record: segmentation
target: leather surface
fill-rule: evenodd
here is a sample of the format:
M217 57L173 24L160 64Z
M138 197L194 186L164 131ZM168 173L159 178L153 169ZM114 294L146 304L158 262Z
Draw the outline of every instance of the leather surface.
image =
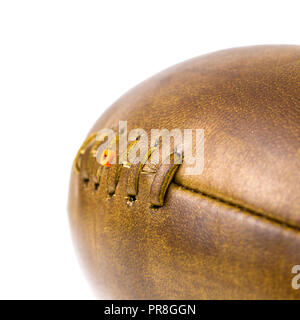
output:
M147 162L141 171L136 165L129 168L115 165L110 168L101 168L101 175L96 160L91 165L90 158L94 144L90 142L80 158L80 171L72 173L70 188L69 213L74 237L80 257L97 292L103 294L105 298L132 299L300 299L300 291L291 288L292 266L300 263L300 46L260 46L227 50L199 57L177 65L145 81L122 97L97 121L90 133L94 133L103 128L116 128L120 120L128 120L128 129L142 128L149 132L154 128L204 129L205 144L204 169L202 174L191 176L185 174L186 166L184 162L174 174L168 188L162 198L162 187L170 173L170 168L161 164L153 168Z

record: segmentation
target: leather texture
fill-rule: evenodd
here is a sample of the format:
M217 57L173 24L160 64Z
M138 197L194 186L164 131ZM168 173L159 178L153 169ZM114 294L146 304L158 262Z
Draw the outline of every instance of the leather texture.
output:
M292 267L300 264L300 46L257 46L220 51L189 60L166 70L145 81L124 95L107 110L95 124L77 157L70 184L69 213L73 236L80 258L96 291L102 298L123 299L300 299L300 291L292 288ZM150 135L150 129L204 129L204 171L198 175L186 175L186 162L180 165L159 163L156 167L146 162L130 166L115 164L108 168L100 166L95 157L97 142L93 139L96 132L104 128L117 128L119 120L128 120L128 129L143 128Z

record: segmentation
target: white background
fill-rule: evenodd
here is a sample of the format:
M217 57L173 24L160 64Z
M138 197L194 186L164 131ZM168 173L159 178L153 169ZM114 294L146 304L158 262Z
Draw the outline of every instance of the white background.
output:
M66 208L71 165L76 152L91 127L104 110L126 91L146 78L176 63L204 53L231 47L259 44L300 44L300 1L292 1L198 1L153 1L123 1L82 1L70 0L28 1L0 0L0 100L1 166L0 189L0 299L92 299L93 295L78 264L71 241Z

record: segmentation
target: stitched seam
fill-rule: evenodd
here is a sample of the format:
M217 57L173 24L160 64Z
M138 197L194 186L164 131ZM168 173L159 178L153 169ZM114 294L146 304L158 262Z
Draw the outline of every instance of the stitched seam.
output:
M160 194L159 199L162 206L164 203L165 195L168 188L172 180L174 175L178 169L179 164L174 164L167 174L162 185Z
M270 223L276 224L289 229L292 229L293 231L300 232L300 227L269 216L249 208L245 207L244 206L224 199L207 193L202 191L197 190L181 185L174 181L172 183L177 186L181 188L190 192L192 192L215 201L219 203L222 203L234 208L240 209L242 211L252 215L258 218L263 219L269 222Z
M300 232L300 226L294 225L289 223L270 216L244 206L208 193L204 192L205 191L200 191L181 185L170 179L166 185L166 181L164 181L162 188L163 194L160 195L160 199L166 193L167 189L171 183L185 190L201 195L205 197L213 200L219 203L225 204L231 207L239 209L246 213L250 214L267 221L270 223L274 223L283 227L291 229L294 231ZM78 166L78 162L81 156L85 153L86 149L91 142L96 139L96 135L97 134L93 133L86 139L77 154L74 163L74 168L75 172L79 173L81 168ZM123 165L122 164L117 173L116 181L116 185L118 184L119 176L121 170ZM101 173L97 178L98 182L94 185L96 190L96 185L99 185L101 177ZM90 177L88 179L84 178L84 182L88 182ZM139 170L137 180L142 170ZM91 157L89 158L89 162L88 166L90 166ZM166 180L168 180L168 174ZM147 157L149 157L149 152ZM138 180L136 182L138 185Z

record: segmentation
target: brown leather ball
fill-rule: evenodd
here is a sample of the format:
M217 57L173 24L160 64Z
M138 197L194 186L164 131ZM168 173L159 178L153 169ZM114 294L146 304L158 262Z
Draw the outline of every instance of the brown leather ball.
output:
M145 81L124 95L103 114L90 131L75 160L70 186L69 213L73 236L79 256L96 291L101 297L116 299L300 299L300 290L293 288L293 267L300 264L300 46L256 46L226 50L198 57L174 66ZM113 152L109 146L97 157L100 145L109 139L99 140L99 129L114 129L118 142L124 132L118 132L120 121L127 121L127 132L140 127L150 138L152 129L200 130L204 137L203 167L197 174L188 174L191 165L187 163L184 150L170 151L171 162L167 164L161 156L155 165L149 162L150 150L136 163L122 160L120 149ZM137 140L127 140L125 155L141 137L137 136ZM175 163L175 156L181 157L183 163ZM122 161L112 162L113 156L120 157ZM193 141L191 151L198 151ZM160 151L158 138L155 148Z

